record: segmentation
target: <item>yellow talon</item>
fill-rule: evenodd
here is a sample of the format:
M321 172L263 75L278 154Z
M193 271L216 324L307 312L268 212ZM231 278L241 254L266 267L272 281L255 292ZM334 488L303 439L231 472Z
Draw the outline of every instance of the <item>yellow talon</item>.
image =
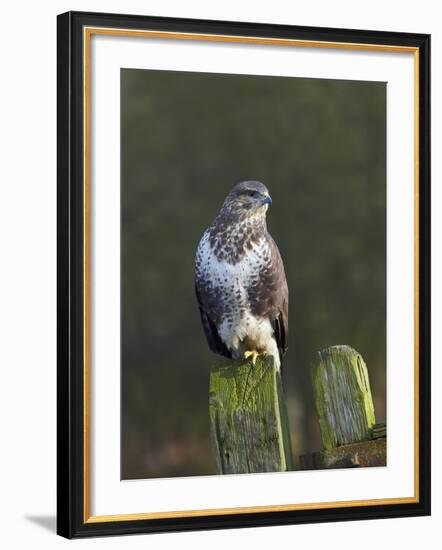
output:
M245 358L248 359L251 357L252 359L252 364L255 365L256 363L257 358L259 355L260 354L256 351L246 351L244 354Z

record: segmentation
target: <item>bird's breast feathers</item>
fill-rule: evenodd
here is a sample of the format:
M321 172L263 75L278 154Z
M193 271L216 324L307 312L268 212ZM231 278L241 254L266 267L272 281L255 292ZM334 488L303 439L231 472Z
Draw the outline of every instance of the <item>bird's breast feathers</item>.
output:
M259 292L262 273L269 269L271 264L271 252L269 243L265 235L258 239L250 245L240 259L235 263L222 259L223 255L210 238L210 233L206 232L201 239L196 256L196 274L197 286L208 314L216 324L220 338L230 350L238 352L238 357L246 349L260 349L264 351L274 344L272 327L269 319L253 314L251 307L251 303L254 293Z

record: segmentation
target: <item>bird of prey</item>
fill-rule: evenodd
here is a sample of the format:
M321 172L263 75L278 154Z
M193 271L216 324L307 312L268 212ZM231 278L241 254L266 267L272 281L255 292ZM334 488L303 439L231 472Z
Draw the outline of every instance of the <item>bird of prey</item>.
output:
M258 181L245 181L238 184L230 191L213 223L205 231L197 248L195 264L195 284L202 324L210 349L215 353L234 359L252 358L254 364L259 353L273 357L276 368L280 369L282 357L288 348L288 289L282 260L276 244L267 230L266 221L267 210L272 201L265 185Z

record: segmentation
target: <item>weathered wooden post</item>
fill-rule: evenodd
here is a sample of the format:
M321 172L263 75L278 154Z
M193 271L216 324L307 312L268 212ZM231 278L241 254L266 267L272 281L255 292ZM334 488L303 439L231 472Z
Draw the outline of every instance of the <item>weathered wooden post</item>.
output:
M255 365L250 361L212 368L210 379L210 395L209 406L213 449L218 473L227 474L286 471L292 469L292 461L290 437L280 374L274 365L272 357L259 356Z
M319 352L317 360L313 365L312 377L315 402L324 450L301 457L301 463L304 468L331 468L365 466L381 466L386 464L386 426L376 424L375 415L367 368L361 355L349 346L333 346Z

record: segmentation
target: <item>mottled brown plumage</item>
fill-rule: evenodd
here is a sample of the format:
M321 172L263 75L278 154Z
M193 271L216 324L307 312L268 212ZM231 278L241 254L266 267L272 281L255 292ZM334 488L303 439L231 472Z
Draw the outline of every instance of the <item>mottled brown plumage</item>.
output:
M203 327L210 347L214 352L232 358L239 358L260 353L272 355L278 367L288 346L288 291L283 263L279 251L266 226L266 212L271 200L267 189L261 182L247 181L235 186L226 198L218 215L202 236L196 255L195 276L196 290Z

